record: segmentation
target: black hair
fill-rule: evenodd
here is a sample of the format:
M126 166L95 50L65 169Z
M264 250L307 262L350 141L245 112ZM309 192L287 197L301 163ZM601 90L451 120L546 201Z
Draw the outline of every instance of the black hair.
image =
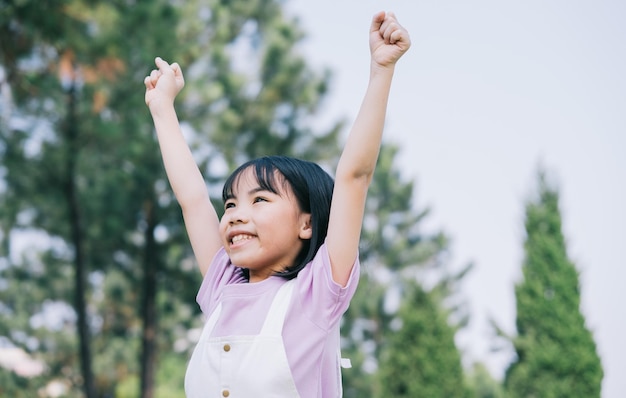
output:
M303 245L293 264L276 275L292 280L314 257L326 238L329 220L330 207L334 185L334 181L330 175L315 163L285 156L266 156L251 160L241 165L229 176L224 185L222 195L224 202L233 196L233 188L244 171L253 167L255 177L261 188L277 194L281 191L277 189L279 183L276 172L280 173L284 181L291 189L302 212L309 213L311 217L312 234L311 239L303 240ZM244 269L244 275L249 279L249 270Z

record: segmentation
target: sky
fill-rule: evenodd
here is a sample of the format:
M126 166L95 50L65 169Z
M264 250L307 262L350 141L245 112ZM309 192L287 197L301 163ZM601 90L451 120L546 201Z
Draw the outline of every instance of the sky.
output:
M495 320L507 333L515 334L515 308L514 285L520 280L524 234L524 205L536 188L538 169L543 168L560 192L561 213L569 257L580 272L582 312L598 346L605 374L602 389L602 398L620 398L626 391L626 311L621 307L626 301L626 210L626 23L626 2L602 0L592 2L577 0L542 1L380 0L286 0L287 12L300 18L307 37L301 47L313 68L331 68L334 76L320 123L346 117L350 122L356 114L367 83L369 68L368 30L372 15L379 10L393 11L412 36L412 48L397 64L387 116L385 141L401 146L396 165L406 179L416 182L415 205L417 209L430 208L426 228L444 231L451 239L452 265L460 267L472 261L474 269L464 282L461 291L472 312L468 329L456 337L467 361L484 361L495 376L501 378L511 358L511 352L491 353L489 319Z

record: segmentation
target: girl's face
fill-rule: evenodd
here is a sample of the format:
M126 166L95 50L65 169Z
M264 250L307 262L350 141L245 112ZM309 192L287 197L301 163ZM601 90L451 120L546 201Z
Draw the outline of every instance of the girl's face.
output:
M220 231L224 246L233 264L250 270L250 283L263 280L277 272L283 271L287 267L292 266L302 246L302 240L311 238L310 214L302 212L291 189L281 175L277 175L277 193L262 189L254 176L253 167L243 171L233 186L232 195L225 203L225 212L220 222Z

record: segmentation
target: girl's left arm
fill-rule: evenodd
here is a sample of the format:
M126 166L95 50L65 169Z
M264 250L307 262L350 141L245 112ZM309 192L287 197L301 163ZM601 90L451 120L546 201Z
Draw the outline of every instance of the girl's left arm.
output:
M367 192L373 176L381 143L386 111L392 79L396 62L410 47L410 39L408 33L397 21L393 13L380 12L373 16L370 32L371 67L369 83L357 117L348 137L337 167L327 237L327 245L331 263L333 280L343 286L347 284L357 255Z

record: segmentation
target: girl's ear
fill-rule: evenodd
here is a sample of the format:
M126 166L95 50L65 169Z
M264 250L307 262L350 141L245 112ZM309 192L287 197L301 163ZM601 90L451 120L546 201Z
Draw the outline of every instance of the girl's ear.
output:
M301 225L299 233L299 238L304 240L308 240L312 238L311 214L307 213L303 213L301 216Z

